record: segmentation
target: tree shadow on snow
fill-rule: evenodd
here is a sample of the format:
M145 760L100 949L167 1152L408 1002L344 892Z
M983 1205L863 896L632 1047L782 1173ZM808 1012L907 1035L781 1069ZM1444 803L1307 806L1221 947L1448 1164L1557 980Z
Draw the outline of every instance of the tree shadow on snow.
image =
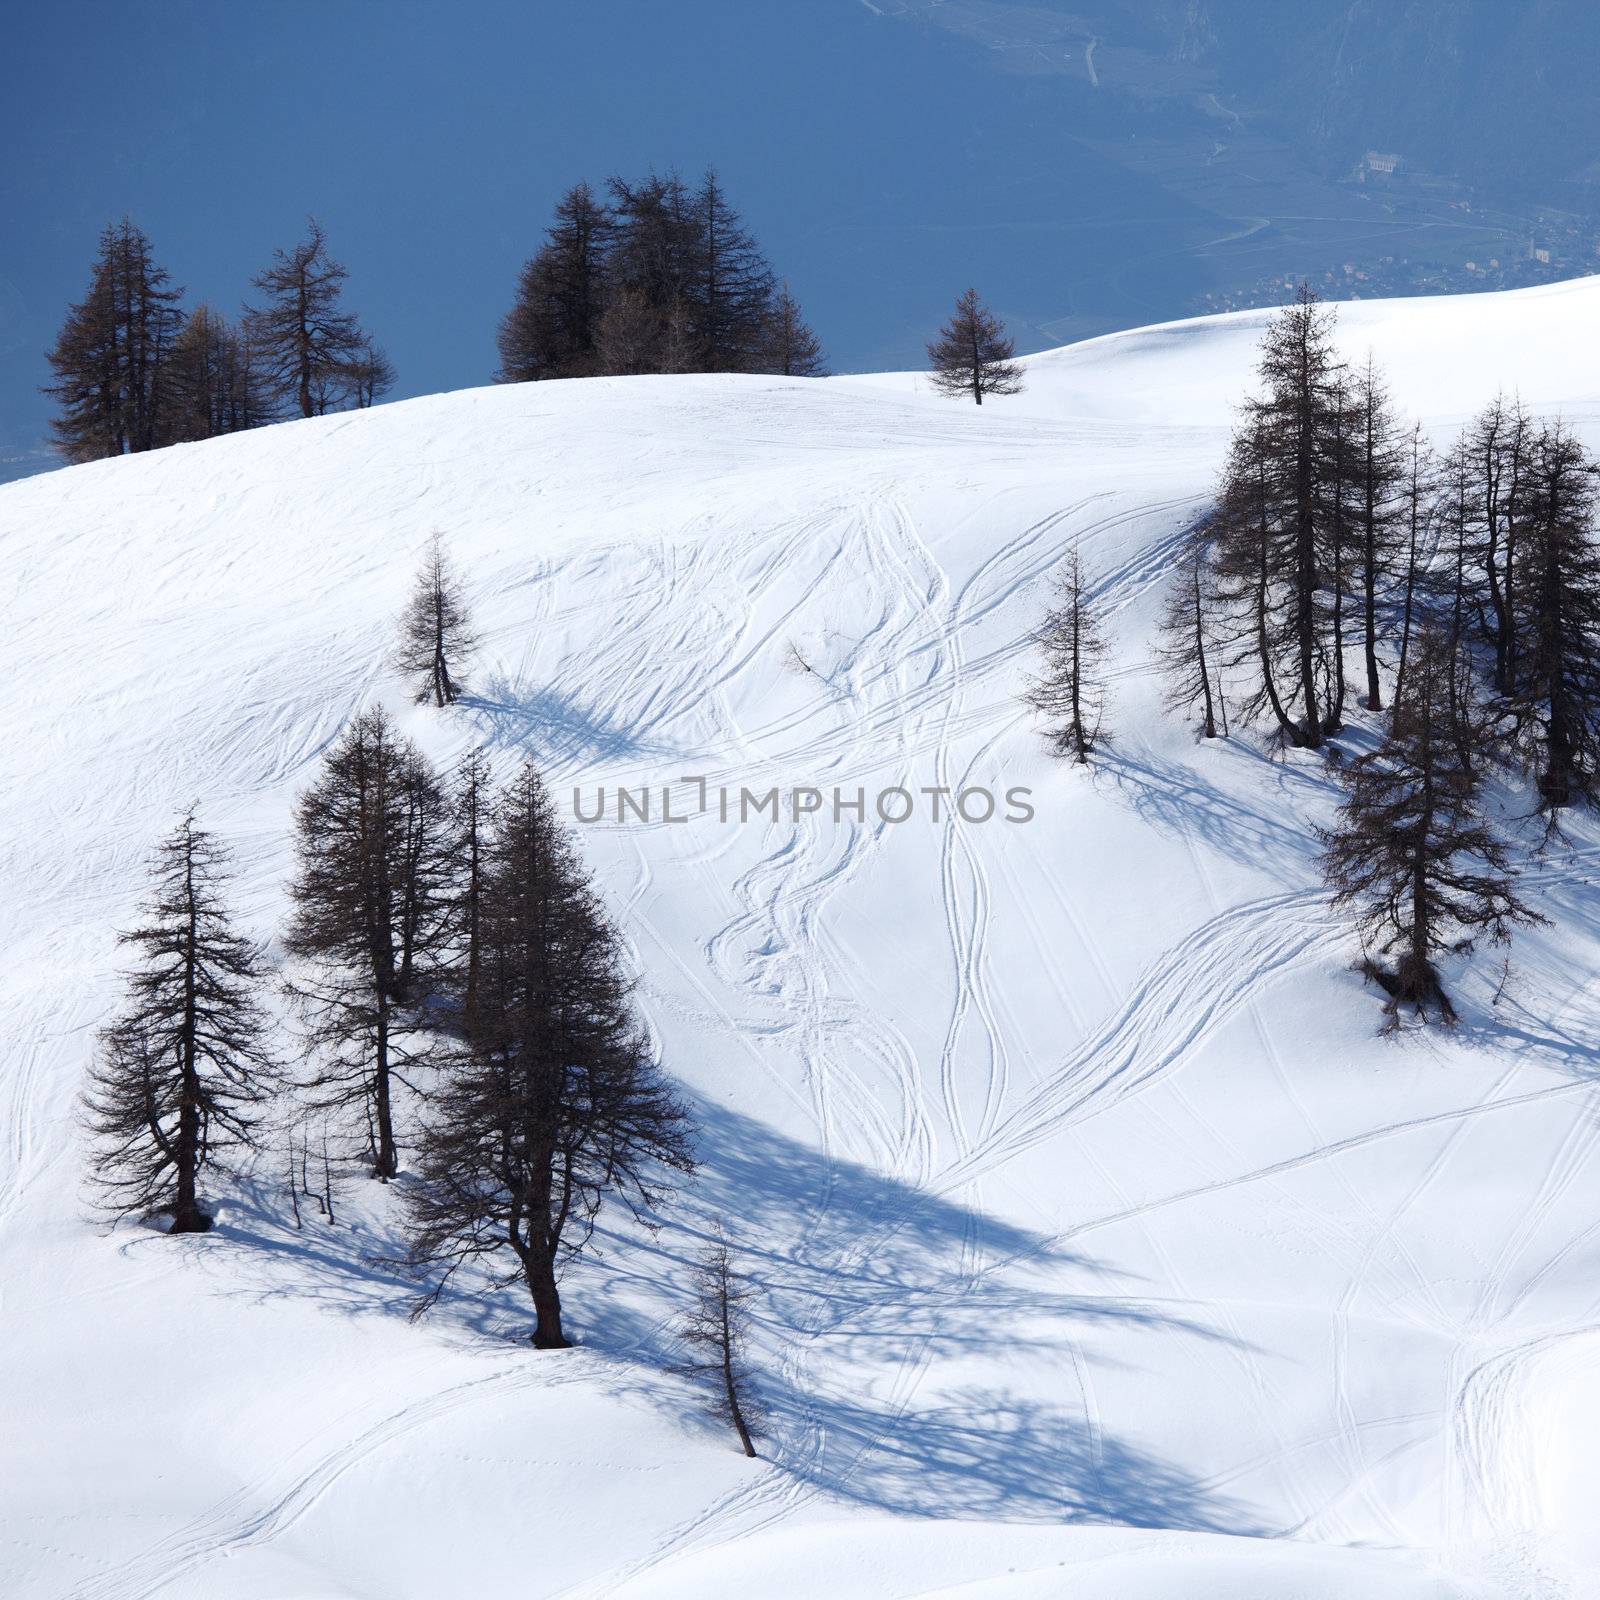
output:
M1295 802L1327 793L1326 788L1310 773L1278 764L1241 744L1236 750L1270 767L1274 785L1284 803L1269 809L1255 806L1214 786L1190 768L1143 751L1135 756L1108 746L1099 763L1124 794L1137 816L1182 837L1203 842L1236 862L1253 867L1271 866L1286 875L1286 884L1304 880L1314 871L1315 839L1295 810Z
M1110 1357L1085 1355L1078 1338L1096 1328L1116 1331L1119 1364L1130 1364L1141 1336L1160 1333L1234 1346L1231 1336L1138 1300L1125 1275L1004 1220L797 1142L752 1118L716 1106L699 1108L702 1167L654 1233L608 1212L589 1257L567 1271L562 1292L571 1335L599 1357L593 1380L630 1402L664 1408L720 1439L697 1391L673 1371L685 1358L674 1324L690 1300L695 1259L717 1230L725 1228L742 1273L756 1288L751 1360L771 1426L763 1454L820 1492L898 1514L1056 1522L1067 1520L1253 1533L1246 1514L1155 1457L1103 1430L1080 1402L1078 1363L1106 1367ZM346 1218L333 1228L311 1213L294 1229L284 1182L246 1182L228 1206L222 1233L252 1248L237 1292L312 1300L347 1316L408 1316L423 1285L390 1262L404 1249L397 1204L405 1175L386 1190L364 1178L344 1184ZM516 1286L496 1289L480 1274L462 1275L429 1315L429 1325L451 1338L522 1342L531 1326L530 1304ZM938 1382L940 1367L961 1363L962 1382ZM970 1357L986 1362L984 1382L971 1382ZM1011 1366L1022 1375L1015 1387L994 1381ZM925 1398L914 1382L925 1369L933 1376Z
M596 708L583 705L572 696L550 686L529 687L500 676L485 683L482 692L464 694L458 704L479 716L486 728L485 746L532 757L548 778L569 769L601 762L650 756L664 757L676 754L671 747L640 737L637 731Z

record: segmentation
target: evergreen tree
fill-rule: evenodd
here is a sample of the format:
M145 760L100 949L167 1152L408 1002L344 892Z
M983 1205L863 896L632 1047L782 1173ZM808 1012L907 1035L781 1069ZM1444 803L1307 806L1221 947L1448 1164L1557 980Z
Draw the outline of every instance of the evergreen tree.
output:
M497 804L486 858L481 913L482 970L477 1004L465 1015L465 1044L430 1103L419 1160L421 1180L406 1196L412 1223L410 1259L416 1270L445 1269L419 1311L434 1301L460 1267L472 1261L509 1261L500 1281L524 1283L536 1312L532 1341L540 1349L566 1346L558 1279L563 1262L583 1249L604 1201L617 1198L640 1213L666 1198L665 1175L692 1170L687 1114L653 1066L631 1007L621 951L535 769L529 763Z
M1196 529L1184 543L1160 623L1158 658L1167 681L1169 706L1187 715L1198 710L1204 738L1217 738L1219 711L1226 731L1226 711L1215 675L1217 654L1213 633L1216 604L1215 582L1204 532Z
M827 372L820 343L804 318L786 283L773 298L767 321L766 353L764 359L765 370L786 376L825 376Z
M1046 737L1057 754L1069 756L1082 765L1104 735L1102 720L1104 693L1102 666L1104 650L1090 586L1078 550L1074 548L1055 591L1054 604L1033 637L1045 656L1042 674L1030 684L1026 701L1046 719Z
M1014 360L1014 343L1005 333L1002 323L979 301L976 290L971 287L958 298L953 314L927 348L934 386L946 395L957 396L970 393L979 406L985 394L1013 394L1021 392L1025 381L1022 366Z
M375 1175L386 1180L398 1172L394 1085L433 1045L421 1008L442 981L439 968L448 940L453 868L451 819L445 797L426 761L377 708L361 713L328 753L319 778L300 799L296 811L297 872L289 891L294 910L283 945L303 966L288 985L314 1050L307 1087L311 1107L326 1112L360 1111Z
M246 334L260 364L261 382L274 406L306 418L362 402L361 396L382 388L370 371L375 350L353 314L341 308L341 297L348 270L329 255L321 225L312 217L306 239L288 251L277 250L273 264L251 281L266 299L263 305L246 311ZM392 371L386 370L381 378L392 382Z
M401 621L401 636L395 658L396 667L414 681L417 704L431 699L439 707L456 702L463 688L460 672L476 647L467 609L464 584L451 567L439 535L434 534Z
M599 370L599 329L607 298L607 253L612 235L612 215L582 181L564 194L542 247L522 268L516 299L499 329L500 382L588 376Z
M1530 453L1526 510L1520 516L1508 606L1517 638L1507 666L1512 678L1504 699L1514 732L1535 767L1542 806L1552 814L1579 798L1592 798L1600 772L1600 551L1594 528L1597 468L1571 433L1558 424L1541 427Z
M761 1432L764 1417L753 1387L746 1356L752 1288L737 1275L727 1242L719 1237L704 1251L695 1276L695 1303L678 1324L678 1337L693 1350L693 1357L679 1368L687 1375L708 1381L713 1390L713 1414L734 1428L745 1456L753 1458L757 1455L753 1437Z
M48 357L56 380L44 389L61 407L51 425L58 450L70 461L78 462L151 449L167 442L168 365L182 319L177 303L181 292L169 286L169 275L155 263L148 238L127 217L104 230L86 298L72 307Z
M1433 963L1439 951L1468 949L1473 937L1482 934L1503 943L1513 922L1541 921L1516 897L1506 851L1480 813L1478 776L1461 754L1490 730L1474 695L1468 667L1447 630L1433 627L1418 632L1402 695L1396 698L1384 743L1344 767L1346 796L1333 829L1321 832L1323 865L1335 904L1353 911L1367 947L1395 958L1389 969L1368 957L1368 970L1389 991L1391 1016L1407 1003L1425 1016L1431 1006L1444 1022L1456 1016Z
M102 1033L84 1100L87 1125L96 1145L95 1185L103 1207L115 1216L165 1214L174 1233L205 1232L212 1224L198 1191L201 1179L236 1149L256 1149L259 1106L275 1085L277 1074L266 1044L267 1024L256 995L262 980L257 949L235 932L224 900L226 852L188 815L158 849L153 866L153 889L143 923L119 939L137 955L125 1008Z

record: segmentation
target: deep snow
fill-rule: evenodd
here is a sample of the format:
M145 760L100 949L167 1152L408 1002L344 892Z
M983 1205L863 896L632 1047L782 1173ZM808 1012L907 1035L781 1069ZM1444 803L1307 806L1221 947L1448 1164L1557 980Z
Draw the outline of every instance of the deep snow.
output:
M1308 829L1332 798L1320 761L1270 758L1253 738L1203 747L1160 706L1150 636L1176 540L1207 502L1264 317L1251 313L1118 335L1030 359L1029 392L979 409L933 396L914 374L832 380L644 378L467 391L59 472L0 488L5 575L0 1034L0 1361L8 1379L0 1458L0 1592L31 1597L435 1600L495 1593L650 1600L736 1596L1159 1600L1586 1595L1595 1591L1600 1262L1593 825L1534 869L1551 927L1518 936L1503 997L1490 953L1453 972L1461 1029L1380 1040L1378 1002L1349 971L1351 940L1323 904ZM1033 822L767 820L586 826L582 841L634 950L663 1060L701 1105L704 1169L655 1238L617 1226L567 1282L578 1350L533 1354L516 1296L457 1297L412 1326L406 1285L368 1259L393 1242L387 1195L351 1174L338 1227L290 1225L276 1156L225 1193L217 1232L183 1242L86 1219L72 1107L153 843L191 800L239 853L241 911L264 939L281 924L291 800L346 717L377 697L442 761L482 739L504 767L531 751L561 793L704 778L714 786L1030 786ZM1600 279L1508 295L1344 306L1340 338L1353 357L1374 346L1397 396L1442 439L1504 384L1600 441ZM766 1460L748 1464L668 1369L689 1259L711 1221L726 1218L763 1288L757 1359L776 1421ZM1097 575L1114 642L1113 746L1091 776L1047 760L1018 697L1050 576L1075 539ZM437 528L470 578L485 648L463 710L414 710L383 660L421 545Z

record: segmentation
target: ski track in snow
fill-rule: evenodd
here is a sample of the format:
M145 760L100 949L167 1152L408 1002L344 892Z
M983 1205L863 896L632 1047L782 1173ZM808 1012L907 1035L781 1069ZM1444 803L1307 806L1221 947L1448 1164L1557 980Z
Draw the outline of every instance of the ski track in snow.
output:
M1600 1239L1583 1201L1600 1153L1595 1084L1511 1059L1388 1118L1353 1117L1306 1083L1304 1045L1284 1045L1274 1003L1343 961L1343 929L1317 886L1309 845L1294 861L1237 862L1303 825L1317 782L1213 751L1175 758L1129 727L1117 745L1127 781L1159 792L1174 898L1192 891L1203 911L1159 924L1130 960L1065 859L996 824L843 822L785 811L732 832L677 830L656 816L606 827L604 844L630 876L621 919L645 974L641 995L657 1037L715 1037L763 1095L804 1123L817 1178L784 1234L761 1242L761 1359L793 1402L764 1460L688 1514L649 1528L560 1595L590 1600L781 1524L835 1494L873 1506L886 1451L944 1396L947 1337L996 1288L1051 1273L1109 1315L1168 1305L1194 1330L1187 1380L1230 1399L1232 1455L1194 1478L1200 1494L1245 1497L1238 1527L1330 1541L1434 1546L1469 1570L1493 1547L1512 1583L1534 1582L1546 1509L1538 1417L1544 1394L1600 1375L1594 1304L1557 1296ZM454 725L505 763L529 749L553 783L661 784L683 773L754 789L803 783L960 789L997 782L1034 738L1017 696L1051 576L1078 545L1119 648L1115 694L1148 694L1148 661L1130 648L1207 493L1197 472L1069 471L971 495L969 478L946 470L936 496L921 478L951 439L950 413L916 411L879 462L841 425L805 467L673 502L646 528L618 491L607 536L503 558L498 583L514 601L485 633L496 667ZM588 1357L556 1369L525 1356L396 1406L360 1401L262 1458L240 1485L106 1570L38 1590L74 1600L137 1600L204 1577L219 1557L272 1545L385 1452L418 1448L429 1425L514 1395L586 1381ZM287 700L269 662L243 676L223 719L197 694L169 732L205 770L232 775L234 802L284 801L352 709L385 685L383 666L358 638L327 644L327 678ZM91 997L32 999L0 993L10 1053L0 1086L0 1234L21 1224L36 1192L66 1166L60 1062L82 1051L104 1008ZM110 818L92 858L29 844L21 864L35 895L58 895L87 926L114 909L101 881L134 882L148 832L132 767L92 796L55 786L43 797L51 832L73 838ZM1321 1299L1276 1308L1230 1292L1180 1228L1235 1205L1268 1207L1326 1257ZM1518 1175L1519 1198L1456 1287L1430 1271L1430 1232L1489 1131L1531 1116L1540 1152ZM1129 1392L1092 1321L1056 1332L1061 1395L1080 1426L1092 1500L1112 1502ZM920 943L867 984L859 931L913 827L927 832ZM1220 1056L1246 1038L1282 1109L1280 1144L1238 1129L1216 1091ZM1431 1352L1433 1392L1387 1402L1373 1330ZM1132 1125L1193 1148L1182 1172L1131 1168L1099 1141ZM1276 1314L1318 1330L1315 1402L1271 1338ZM875 1262L914 1254L931 1205L953 1230L919 1277L873 1276ZM1581 900L1594 846L1583 844L1533 871ZM1072 1153L1083 1179L1048 1197L1029 1189L1042 1151ZM429 509L450 491L445 465L394 469ZM1594 1028L1580 984L1548 1020L1550 1037ZM1437 1456L1443 1490L1413 1507L1395 1489ZM1131 1238L1154 1282L1118 1285L1114 1255ZM913 959L924 1009L880 1001ZM865 1172L890 1184L872 1215L851 1211ZM1014 971L1021 929L1050 1018ZM1114 1257L1110 1267L1059 1265L1091 1242ZM796 640L814 655L798 679L780 666ZM1238 818L1255 830L1230 858L1221 835ZM1003 1217L1019 1206L1038 1224L1024 1243ZM1112 807L1116 785L1086 774L1082 789ZM1221 814L1190 803L1231 783ZM1081 803L1053 768L1051 801ZM680 895L702 919L685 940Z

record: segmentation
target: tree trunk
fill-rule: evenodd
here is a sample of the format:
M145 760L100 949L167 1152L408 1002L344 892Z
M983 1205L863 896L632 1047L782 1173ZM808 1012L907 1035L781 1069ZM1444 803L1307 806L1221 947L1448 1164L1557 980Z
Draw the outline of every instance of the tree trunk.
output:
M757 1454L739 1402L733 1366L732 1346L733 1340L729 1320L727 1300L727 1285L724 1279L721 1302L721 1334L722 1375L728 1409L746 1458L754 1458Z
M178 1133L174 1148L176 1172L176 1192L170 1232L176 1233L205 1232L210 1223L199 1208L197 1186L200 1157L200 1088L196 1064L197 1024L196 975L198 928L194 885L193 846L190 838L185 863L185 891L187 903L187 927L184 951L184 1017L178 1046L181 1056L181 1092Z
M1196 656L1204 703L1204 724L1205 738L1215 738L1217 733L1214 713L1213 700L1205 651L1204 630L1204 613L1201 595L1199 565L1195 565L1193 599L1194 603Z
M393 1127L389 1054L389 1032L388 1001L380 985L377 996L377 1028L374 1082L374 1110L377 1139L375 1155L374 1176L385 1182L397 1175L398 1169L397 1147Z
M555 1257L550 1250L530 1249L524 1259L524 1270L535 1312L535 1327L531 1336L532 1345L538 1349L558 1349L571 1347L563 1332L561 1306L555 1271Z

